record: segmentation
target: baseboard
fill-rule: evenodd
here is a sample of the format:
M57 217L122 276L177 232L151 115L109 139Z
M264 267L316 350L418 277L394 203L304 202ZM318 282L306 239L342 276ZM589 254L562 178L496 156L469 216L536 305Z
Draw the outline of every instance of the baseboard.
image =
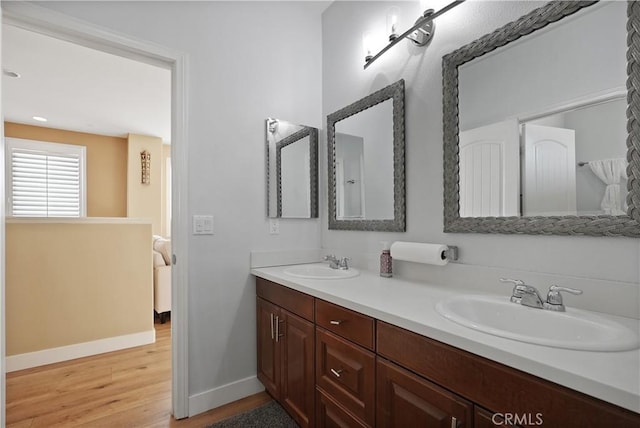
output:
M6 372L11 372L74 359L133 347L150 344L155 342L155 328L148 331L103 339L54 348L11 356L7 356L5 362Z
M260 381L258 381L257 376L252 376L216 388L193 395L189 397L189 417L193 416L254 394L264 391L264 387Z

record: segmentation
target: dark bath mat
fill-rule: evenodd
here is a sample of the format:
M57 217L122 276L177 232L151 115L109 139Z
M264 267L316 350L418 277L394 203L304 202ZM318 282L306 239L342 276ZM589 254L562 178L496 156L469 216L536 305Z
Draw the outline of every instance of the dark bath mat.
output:
M237 415L213 424L207 428L299 428L295 422L277 402L273 401L260 407Z

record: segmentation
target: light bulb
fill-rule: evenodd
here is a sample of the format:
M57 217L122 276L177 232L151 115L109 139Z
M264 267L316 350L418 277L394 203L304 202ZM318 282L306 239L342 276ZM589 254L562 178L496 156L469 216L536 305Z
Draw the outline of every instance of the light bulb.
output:
M400 11L398 7L393 7L388 10L387 16L387 32L389 41L395 40L398 36L398 30L397 30Z
M367 31L367 32L363 33L362 37L364 56L365 54L365 62L367 62L372 59L373 55L372 54L372 45L373 41L371 32Z

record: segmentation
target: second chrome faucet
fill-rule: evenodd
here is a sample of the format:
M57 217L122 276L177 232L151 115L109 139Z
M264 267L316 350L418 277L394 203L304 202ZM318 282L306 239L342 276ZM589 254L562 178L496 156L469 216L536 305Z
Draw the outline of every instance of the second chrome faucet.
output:
M348 270L349 268L348 262L351 260L349 257L338 258L337 259L335 255L331 254L330 254L323 257L323 260L329 262L332 269Z
M584 293L581 290L553 285L549 289L546 300L547 301L543 301L538 290L534 287L526 284L522 280L503 278L499 278L500 282L514 284L510 301L524 306L561 312L566 310L560 292L567 292L577 295Z

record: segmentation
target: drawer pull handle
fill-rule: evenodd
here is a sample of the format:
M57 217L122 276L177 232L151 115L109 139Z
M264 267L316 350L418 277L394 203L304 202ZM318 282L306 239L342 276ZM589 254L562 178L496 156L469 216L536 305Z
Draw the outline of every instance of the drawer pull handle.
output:
M332 368L330 370L333 375L339 378L341 377L341 373L344 371L342 369L336 370Z
M456 417L453 417L452 415L451 422L451 428L457 428L458 426Z
M343 323L345 321L341 320L330 320L330 324L333 325L339 325Z

